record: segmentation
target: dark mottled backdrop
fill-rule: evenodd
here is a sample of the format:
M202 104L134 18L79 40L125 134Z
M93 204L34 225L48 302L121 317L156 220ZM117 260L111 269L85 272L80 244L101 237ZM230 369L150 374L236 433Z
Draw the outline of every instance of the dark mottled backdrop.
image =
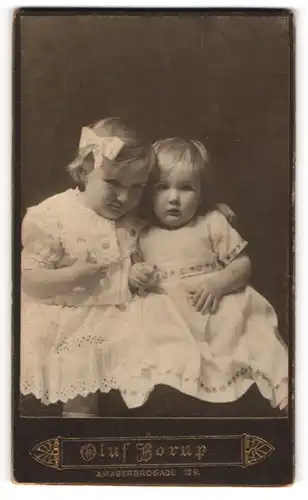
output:
M173 135L204 140L212 155L223 201L229 203L239 217L243 235L249 240L253 267L253 284L276 306L283 336L288 339L288 326L290 238L290 171L290 26L287 17L183 15L179 16L100 16L26 17L21 20L22 74L22 216L26 207L71 185L63 168L76 152L81 126L107 116L118 116L152 140Z

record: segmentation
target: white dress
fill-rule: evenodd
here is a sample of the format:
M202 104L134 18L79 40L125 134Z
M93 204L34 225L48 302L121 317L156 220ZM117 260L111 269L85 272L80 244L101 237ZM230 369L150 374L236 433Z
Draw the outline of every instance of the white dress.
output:
M277 318L273 307L256 291L250 286L222 298L216 313L203 315L192 308L189 296L204 279L213 275L233 260L247 244L219 211L214 211L204 216L198 216L186 226L175 230L169 230L157 227L144 228L140 235L139 246L144 261L157 266L157 293L149 293L134 299L129 306L127 349L123 356L123 361L114 374L126 403L130 407L142 405L156 384L167 384L182 392L203 400L213 402L231 402L243 395L252 384L256 383L262 395L269 400L272 406L282 408L287 404L288 388L288 352L277 330Z
M103 218L81 204L78 195L80 191L71 189L47 199L38 205L28 209L22 224L22 270L37 268L55 269L68 265L83 256L94 262L109 264L108 274L95 289L88 290L76 288L69 294L56 296L49 299L34 299L22 292L21 313L21 366L20 385L22 394L33 394L45 404L60 401L64 402L78 395L85 396L98 390L108 392L114 385L114 381L109 374L115 367L114 363L119 362L118 358L113 356L109 345L110 340L125 331L125 309L131 297L128 287L128 273L130 266L130 256L135 247L136 239L143 223L132 217L125 217L118 221L111 221Z

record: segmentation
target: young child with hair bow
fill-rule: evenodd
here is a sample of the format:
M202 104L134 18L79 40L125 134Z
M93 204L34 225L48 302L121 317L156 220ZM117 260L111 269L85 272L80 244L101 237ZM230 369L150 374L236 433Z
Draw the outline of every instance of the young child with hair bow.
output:
M131 297L128 285L128 274L131 263L130 258L142 223L135 213L154 158L151 145L145 143L131 130L125 127L118 118L107 118L87 127L83 127L77 156L68 167L68 171L82 188L71 189L48 198L36 206L29 208L22 223L22 299L21 322L21 394L26 395L32 394L45 405L58 402L64 403L63 417L89 417L98 415L98 392L107 392L114 387L114 380L108 374L120 360L114 358L110 346L111 338L123 329L123 311Z

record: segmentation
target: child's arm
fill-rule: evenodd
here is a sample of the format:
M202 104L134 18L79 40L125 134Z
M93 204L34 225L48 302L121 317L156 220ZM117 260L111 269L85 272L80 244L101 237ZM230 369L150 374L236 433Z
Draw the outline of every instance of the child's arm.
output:
M218 272L213 278L213 282L214 280L219 288L220 286L223 295L233 292L238 290L244 286L246 286L250 278L251 272L251 262L249 256L243 252L223 269Z
M98 284L105 273L105 269L101 265L89 263L82 259L80 259L70 266L57 269L48 269L40 267L23 270L22 275L22 286L25 293L35 298L47 298L62 294L71 293L73 289L78 287L85 288L93 287Z
M247 243L232 226L221 212L216 210L211 213L205 218L206 226L206 233L210 239L213 251L216 256L218 262L224 266L222 269L205 277L203 283L196 291L192 299L192 303L196 309L204 314L208 312L214 313L218 306L220 299L225 295L236 291L246 285L249 279L251 271L251 265L250 260L244 249Z
M225 268L210 276L205 278L204 282L198 289L194 295L192 302L195 309L205 315L207 312L214 313L217 309L220 299L225 295L236 291L247 285L251 272L251 263L247 254L242 253L229 264Z
M22 222L22 243L23 249L21 259L21 267L22 287L25 293L35 298L47 298L62 294L71 293L76 287L87 288L96 285L102 276L102 266L88 262L88 256L83 259L74 260L70 265L63 267L61 264L65 255L65 250L61 239L58 233L58 220L57 211L55 214L51 202L46 209L44 203L28 210Z

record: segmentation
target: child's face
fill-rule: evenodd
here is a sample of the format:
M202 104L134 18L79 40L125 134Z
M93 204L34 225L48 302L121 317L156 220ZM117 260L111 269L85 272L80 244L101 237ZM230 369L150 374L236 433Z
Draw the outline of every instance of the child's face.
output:
M117 219L134 210L139 204L143 188L148 178L148 169L141 163L137 161L128 165L120 165L108 164L100 169L95 169L88 175L85 190L85 197L87 205L103 217L113 220Z
M159 181L156 185L154 191L154 204L153 208L156 216L166 227L177 228L182 226L189 222L196 213L200 198L200 179L198 173L194 172L190 169L182 165L178 165L166 172L162 172Z

